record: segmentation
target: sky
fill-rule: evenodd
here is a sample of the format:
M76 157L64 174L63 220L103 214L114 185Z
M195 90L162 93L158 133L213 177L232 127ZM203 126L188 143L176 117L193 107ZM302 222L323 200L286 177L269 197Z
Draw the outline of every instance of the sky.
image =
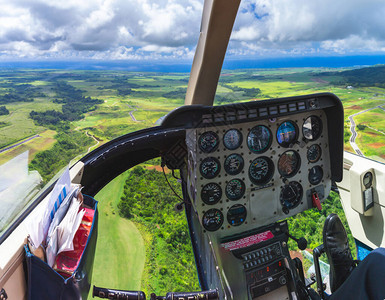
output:
M83 59L106 60L192 60L199 34L203 4L202 0L23 0L0 0L0 61L29 59L34 60L72 60ZM242 0L227 53L229 59L252 58L357 55L385 55L385 0Z

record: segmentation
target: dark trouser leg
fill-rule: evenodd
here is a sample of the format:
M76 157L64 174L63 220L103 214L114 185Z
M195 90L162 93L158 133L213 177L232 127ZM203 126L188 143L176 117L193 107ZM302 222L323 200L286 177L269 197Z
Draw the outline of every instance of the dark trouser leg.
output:
M385 248L379 248L372 251L352 272L345 282L331 295L330 300L356 299L361 300L369 299L372 300L385 300Z

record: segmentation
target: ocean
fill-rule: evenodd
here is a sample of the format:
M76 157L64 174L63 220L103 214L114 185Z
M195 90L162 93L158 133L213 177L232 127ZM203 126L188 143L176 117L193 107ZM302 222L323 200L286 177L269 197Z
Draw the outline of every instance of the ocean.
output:
M178 72L186 73L190 72L192 61L184 60L177 61L165 60L150 61L144 60L129 61L125 60L123 61L75 60L64 61L40 60L34 61L0 61L0 69L57 69L80 70L111 70L132 71L155 72ZM318 67L331 68L358 67L385 64L385 55L365 55L360 56L345 56L323 57L291 57L247 59L225 59L223 70L270 68Z

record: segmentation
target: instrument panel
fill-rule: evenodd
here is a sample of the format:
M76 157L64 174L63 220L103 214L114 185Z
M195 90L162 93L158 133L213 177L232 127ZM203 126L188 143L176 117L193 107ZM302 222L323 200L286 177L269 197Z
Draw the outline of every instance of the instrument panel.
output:
M259 227L296 214L312 207L312 196L315 192L321 201L329 194L331 186L331 171L328 147L328 134L326 114L322 109L293 115L228 125L210 126L187 130L187 144L189 149L190 171L190 195L195 209L205 230L222 236L239 233L252 228Z

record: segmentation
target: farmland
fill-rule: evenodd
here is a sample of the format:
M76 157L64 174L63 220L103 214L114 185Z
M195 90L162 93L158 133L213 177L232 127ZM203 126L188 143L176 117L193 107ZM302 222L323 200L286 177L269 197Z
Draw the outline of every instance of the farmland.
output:
M188 73L164 73L108 71L29 70L25 71L0 72L0 99L10 114L0 115L0 149L36 135L40 137L0 154L0 163L6 161L25 150L31 150L30 157L31 162L38 151L51 149L58 142L55 136L64 129L70 136L74 131L82 134L87 138L87 143L78 148L78 155L85 154L97 139L98 146L123 134L144 128L153 126L157 120L173 109L183 104L184 96L188 81ZM297 69L280 69L224 71L219 82L215 103L220 104L324 92L333 92L342 100L346 116L384 104L385 98L385 90L374 83L351 87L344 76L339 76L341 70L325 69L295 68ZM355 117L356 123L364 125L363 130L359 130L357 142L364 154L371 157L380 158L385 157L385 150L382 145L384 136L381 132L385 131L384 111L377 108ZM72 117L65 119L68 105L63 99L63 94L70 99L74 95L91 101L89 105L76 112ZM346 120L345 146L347 150L351 149L348 143L349 125ZM24 100L5 103L7 93L14 100L20 99ZM34 119L30 118L32 110L38 115ZM63 162L51 172L55 171L68 162ZM51 117L58 123L48 123ZM45 174L47 179L54 174Z
M183 104L189 75L185 73L164 73L108 71L42 70L25 70L21 71L0 71L0 105L5 107L0 117L0 165L29 149L30 170L37 169L46 182L69 162L73 163L84 154L117 137L130 132L154 126L159 118ZM155 170L159 171L159 160L147 162L144 169L130 171L122 175L105 187L96 197L100 202L100 225L93 280L95 284L117 288L156 290L162 292L173 287L173 283L187 287L197 287L197 280L193 268L194 264L190 248L173 253L176 257L183 257L182 264L166 271L164 267L170 263L168 258L161 256L154 257L155 262L148 262L149 247L165 248L170 243L186 237L167 235L164 228L159 228L160 221L151 221L150 215L141 215L149 203L138 203L133 214L119 214L119 203L128 202L127 207L131 207L130 200L137 196L138 191L130 190L130 184L144 189L151 184L145 181L152 179L160 183L162 178ZM356 143L365 156L379 160L385 159L385 98L385 90L382 82L364 82L355 80L354 71L346 70L298 68L292 69L240 70L224 71L220 79L214 104L225 104L324 92L334 92L341 100L345 110L345 150L352 151L349 141L350 135L348 116L369 110L354 117L358 135ZM187 267L192 274L176 280L175 274ZM186 223L180 217L177 222L181 233L187 231ZM162 182L152 190L168 190L167 186ZM172 214L172 204L178 199L174 197L166 208ZM131 176L135 172L141 173L145 179L138 181L139 176ZM176 225L169 219L166 225ZM311 241L314 245L320 241L315 239ZM314 228L320 227L314 223Z

